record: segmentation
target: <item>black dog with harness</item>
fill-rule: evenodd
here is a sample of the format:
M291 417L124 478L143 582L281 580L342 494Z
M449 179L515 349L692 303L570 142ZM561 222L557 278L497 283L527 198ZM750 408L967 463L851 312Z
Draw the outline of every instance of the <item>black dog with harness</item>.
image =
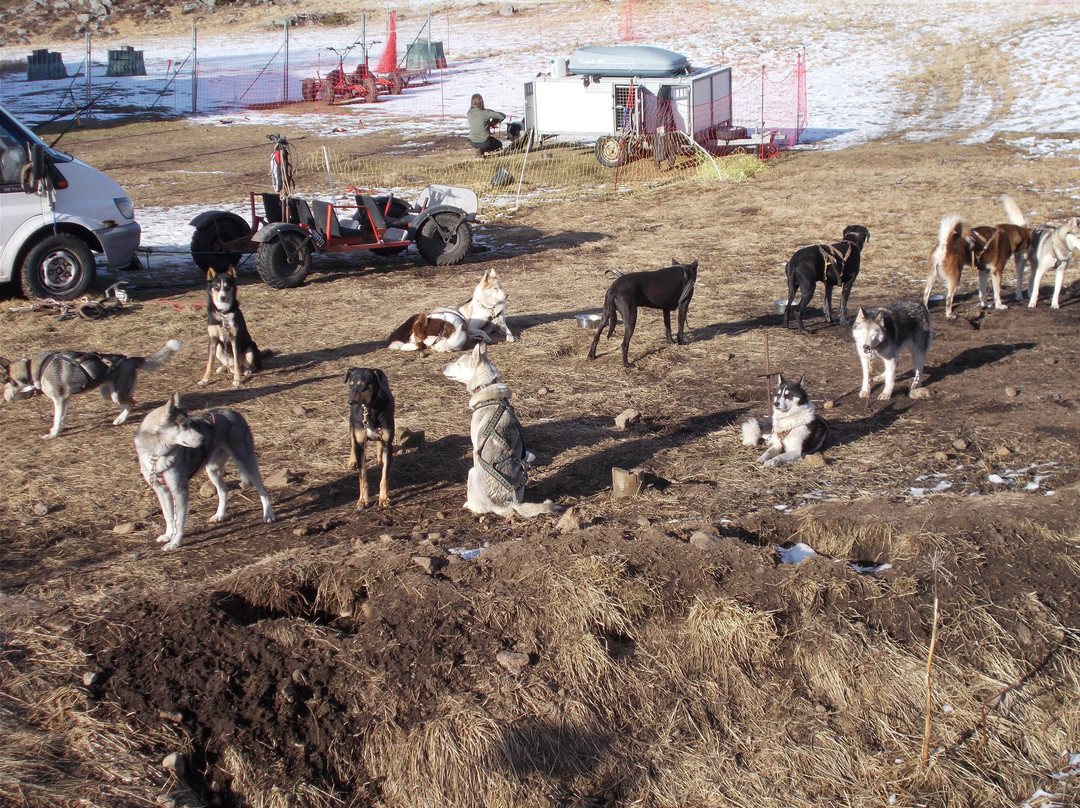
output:
M814 294L818 281L825 284L825 302L824 311L826 322L833 323L832 296L834 287L841 286L842 290L839 313L839 323L845 323L849 295L861 268L861 253L865 244L870 238L869 230L861 225L849 225L843 232L843 239L840 243L811 245L797 250L787 262L788 299L784 312L784 327L788 327L791 310L797 290L800 296L796 309L796 319L799 332L806 333L803 323L803 314Z

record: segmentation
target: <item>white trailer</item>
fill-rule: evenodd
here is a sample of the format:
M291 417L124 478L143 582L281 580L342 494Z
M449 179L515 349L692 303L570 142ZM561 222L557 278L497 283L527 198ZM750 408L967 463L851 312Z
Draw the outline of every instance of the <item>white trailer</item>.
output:
M747 136L746 131L732 127L732 76L730 67L691 68L685 57L664 49L642 46L577 49L570 59L556 59L551 75L538 77L525 84L525 128L536 138L565 136L596 140L596 159L612 168L650 152L658 161L669 160L673 164L678 145L677 131L708 149Z

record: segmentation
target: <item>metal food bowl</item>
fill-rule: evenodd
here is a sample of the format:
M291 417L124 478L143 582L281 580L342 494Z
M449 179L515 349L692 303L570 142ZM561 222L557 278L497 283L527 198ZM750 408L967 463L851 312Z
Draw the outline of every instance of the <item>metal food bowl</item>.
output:
M928 303L936 303L945 301L947 295L943 294L937 294L931 295L928 299Z
M589 329L597 327L601 319L601 315L597 314L581 313L575 315L575 319L579 327L583 329Z
M775 309L777 314L784 314L788 301L785 299L781 300L774 300Z

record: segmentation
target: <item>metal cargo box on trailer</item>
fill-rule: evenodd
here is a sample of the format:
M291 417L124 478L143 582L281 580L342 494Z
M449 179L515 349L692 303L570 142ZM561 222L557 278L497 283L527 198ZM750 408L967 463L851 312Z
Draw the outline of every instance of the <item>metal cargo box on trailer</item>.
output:
M596 139L597 160L612 167L626 163L633 154L654 150L660 136L669 140L676 131L703 145L716 141L716 132L730 127L732 118L731 98L732 80L730 67L691 68L685 57L663 49L641 46L578 49L570 60L557 60L551 75L538 77L525 84L525 127L536 138L563 136ZM616 73L606 76L592 70L604 70ZM567 76L568 70L588 72Z

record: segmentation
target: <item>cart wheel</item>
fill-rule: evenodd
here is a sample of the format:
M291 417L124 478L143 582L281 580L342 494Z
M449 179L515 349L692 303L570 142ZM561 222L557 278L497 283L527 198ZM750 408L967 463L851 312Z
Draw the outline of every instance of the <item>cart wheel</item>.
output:
M334 103L334 82L327 78L321 82L319 94L319 100L324 103L329 105Z
M361 86L363 91L361 98L361 102L373 102L377 100L378 92L377 85L373 76L369 75L363 80Z
M627 160L626 150L622 139L609 135L598 138L595 148L596 160L606 167L615 168L624 165Z
M400 72L392 72L389 77L390 85L390 93L393 95L401 95L406 85L404 78Z
M318 100L318 81L314 78L310 77L304 79L302 83L302 94L303 100L310 102Z
M54 233L40 240L28 253L21 267L21 281L24 294L32 298L71 300L78 298L85 293L95 278L96 267L93 255L87 244L77 237L63 233Z
M242 252L226 250L224 245L248 235L248 228L242 226L235 220L228 218L219 218L211 221L197 228L192 236L190 248L193 261L204 272L211 268L217 271L223 271L236 264L241 260Z
M430 265L449 266L459 264L471 250L471 230L468 223L457 214L450 212L437 213L423 222L415 238L415 243L420 254Z
M311 264L311 249L309 239L295 232L286 232L267 242L260 244L257 254L256 265L259 275L267 285L277 289L297 287L303 283L310 270Z

